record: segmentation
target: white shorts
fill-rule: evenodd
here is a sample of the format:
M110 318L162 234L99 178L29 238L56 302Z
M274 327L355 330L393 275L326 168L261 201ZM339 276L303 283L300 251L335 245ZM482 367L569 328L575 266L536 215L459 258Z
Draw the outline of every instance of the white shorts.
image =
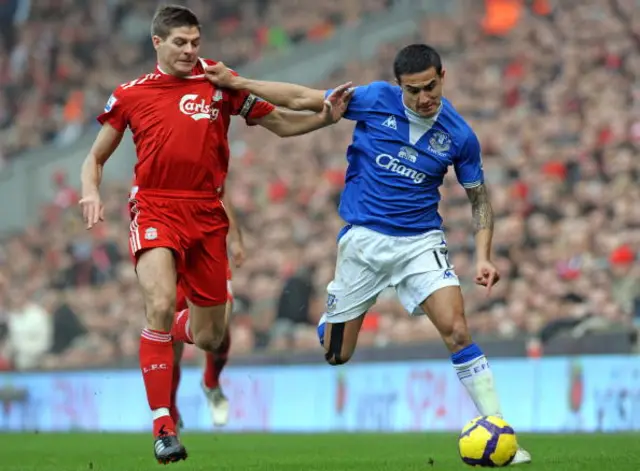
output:
M460 286L459 280L450 263L444 233L438 230L415 236L390 236L359 226L354 226L339 240L335 277L327 286L327 301L324 319L330 323L345 322L356 318L368 311L375 303L378 296L384 289L391 286L395 288L400 302L411 315L421 315L425 313L417 307L435 291L448 286Z

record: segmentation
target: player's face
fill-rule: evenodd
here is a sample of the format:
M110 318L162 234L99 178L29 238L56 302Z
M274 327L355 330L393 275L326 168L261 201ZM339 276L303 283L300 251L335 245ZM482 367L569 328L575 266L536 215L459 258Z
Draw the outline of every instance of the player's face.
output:
M173 28L168 37L164 40L157 36L153 36L153 43L157 52L158 62L162 68L172 75L181 76L188 76L198 60L198 55L200 44L200 32L197 27L193 27L183 26L184 27Z
M441 103L442 93L445 71L438 75L435 68L433 67L422 72L411 74L404 74L399 77L399 84L403 90L403 100L405 105L410 109L419 115L426 118L431 117L436 114Z

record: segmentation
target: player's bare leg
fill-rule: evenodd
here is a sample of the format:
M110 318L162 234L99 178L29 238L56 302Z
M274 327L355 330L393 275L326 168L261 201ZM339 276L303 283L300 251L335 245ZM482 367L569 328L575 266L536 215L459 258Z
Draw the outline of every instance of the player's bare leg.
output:
M214 351L205 353L205 367L201 386L207 400L212 420L213 426L223 426L227 424L229 415L229 402L222 389L220 382L220 375L227 361L231 343L230 330L227 326L222 344ZM230 317L232 308L232 301L227 301L225 310L225 314L227 321Z
M485 356L479 347L472 341L465 318L463 297L459 286L448 286L435 291L420 305L439 332L445 344L451 353L452 362L460 380L465 387L481 415L503 417L493 375ZM512 464L521 464L531 462L531 455L523 449L519 449Z
M177 392L179 388L181 377L181 361L184 349L184 342L174 342L173 345L174 359L171 397L170 414L176 426L176 431L179 435L184 426L177 404Z
M146 327L141 335L140 350L140 363L149 404L153 418L153 433L156 438L154 448L156 459L162 464L187 459L187 453L177 437L175 424L170 414L172 381L174 358L171 331L174 315L176 295L176 270L173 252L166 248L152 248L139 255L136 267L136 271L145 303L146 319Z
M318 333L320 342L325 350L325 358L330 365L338 365L343 364L349 361L355 351L358 337L364 319L365 313L356 318L342 323L330 323L325 321L325 315L318 326Z
M218 355L227 355L230 342L224 340L228 337L227 322L230 311L229 304L209 307L199 307L189 303L189 308L175 313L175 320L171 331L174 342L182 342L194 344L204 351L207 356L207 368L222 369L216 364ZM204 377L201 385L209 403L213 421L215 425L225 425L228 419L228 402L221 389L219 384L206 384ZM212 376L217 380L219 376L219 372L208 375L205 369L205 375ZM224 329L221 336L220 329Z
M193 343L199 348L207 352L216 350L222 343L227 327L226 303L212 306L197 306L188 300L189 310L189 318L191 333L193 339Z

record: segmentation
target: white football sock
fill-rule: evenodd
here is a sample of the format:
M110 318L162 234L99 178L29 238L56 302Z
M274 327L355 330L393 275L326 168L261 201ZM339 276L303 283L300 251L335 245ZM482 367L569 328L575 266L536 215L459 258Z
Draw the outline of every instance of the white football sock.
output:
M488 363L486 357L482 355L464 363L456 364L453 365L461 382L465 387L476 406L481 416L493 416L502 417L499 398L495 387L493 375Z

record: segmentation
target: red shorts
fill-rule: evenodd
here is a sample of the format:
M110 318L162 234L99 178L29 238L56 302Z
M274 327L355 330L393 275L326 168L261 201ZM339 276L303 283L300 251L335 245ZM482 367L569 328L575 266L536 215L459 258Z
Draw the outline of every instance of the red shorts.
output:
M181 311L188 308L185 294L183 289L179 283L177 287L176 306L176 311ZM227 302L233 302L232 281L232 275L230 267L227 264Z
M130 232L130 251L135 260L145 250L159 247L170 248L175 254L179 290L197 306L211 306L227 303L227 272L228 266L226 240L229 222L225 211L219 199L203 193L180 193L170 194L166 192L138 191L133 187L129 203L131 217Z

